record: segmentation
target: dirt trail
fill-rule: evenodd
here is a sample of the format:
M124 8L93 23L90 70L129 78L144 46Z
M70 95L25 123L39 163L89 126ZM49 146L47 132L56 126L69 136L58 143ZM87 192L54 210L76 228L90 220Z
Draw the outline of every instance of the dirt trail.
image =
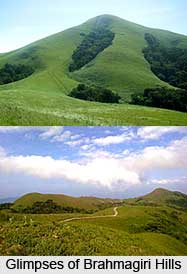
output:
M119 214L117 209L119 208L117 207L116 206L113 210L114 214L112 215L94 216L80 217L76 217L64 220L59 223L65 223L78 220L94 219L102 218L117 217L118 215Z

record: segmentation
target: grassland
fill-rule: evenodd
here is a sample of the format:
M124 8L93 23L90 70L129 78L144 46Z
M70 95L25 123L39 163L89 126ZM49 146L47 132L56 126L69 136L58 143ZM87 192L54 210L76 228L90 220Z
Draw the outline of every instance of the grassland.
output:
M142 255L146 256L155 255L177 256L187 255L187 211L181 208L176 209L167 205L167 199L176 195L172 192L165 193L164 189L161 192L161 206L158 202L155 206L145 205L127 204L127 200L117 208L118 214L114 215L114 207L112 206L103 210L99 210L92 214L73 213L59 214L26 214L14 213L10 210L0 210L0 255L54 255L58 256L79 255L101 255L105 256L110 255ZM150 194L150 199L154 196L157 191ZM186 196L180 193L180 196L186 199ZM164 199L166 205L162 204ZM64 220L73 219L68 222ZM69 205L72 205L72 199ZM162 198L166 195L166 198Z
M0 67L7 63L11 63L15 64L19 63L32 65L35 69L35 73L31 76L23 80L10 84L0 86L0 107L1 111L0 120L0 125L79 125L187 125L187 114L173 111L135 106L127 105L131 93L141 91L145 88L159 86L170 86L160 80L151 72L150 67L143 55L142 50L146 45L144 37L146 32L152 33L165 44L171 45L174 40L179 40L179 47L187 47L187 40L186 36L180 35L165 31L151 29L137 25L113 16L102 16L93 19L79 26L57 34L36 42L26 47L12 52L0 55ZM74 50L80 43L82 39L80 33L88 33L94 28L106 21L110 28L115 34L113 45L106 49L86 66L78 71L71 73L68 72L68 67L71 61L71 57ZM119 93L123 99L123 103L119 105L114 105L86 102L70 98L66 95L80 82L88 84L93 84L102 85Z
M0 212L0 229L1 233L0 242L0 254L3 255L66 255L111 255L173 255L187 255L186 222L186 213L175 211L176 217L178 214L179 218L178 220L172 218L173 211L169 208L133 207L124 206L119 209L119 216L112 218L100 218L77 221L73 221L69 223L63 223L62 220L83 215L74 214L52 215L29 215L25 216L20 214L7 216L7 214ZM164 226L161 230L158 228L153 231L147 231L147 223L151 222L157 224L161 217L165 219L167 214L167 230ZM112 209L108 209L104 213L100 212L100 214L105 214L112 213Z

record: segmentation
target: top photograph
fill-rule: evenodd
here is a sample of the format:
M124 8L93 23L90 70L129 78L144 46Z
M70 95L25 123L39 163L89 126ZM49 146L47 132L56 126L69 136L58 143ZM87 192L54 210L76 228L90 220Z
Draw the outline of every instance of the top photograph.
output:
M0 47L0 126L131 126L187 126L187 0L141 0L97 0L93 1L83 0L34 0L30 1L18 0L1 0L0 5L1 14L0 19L1 36Z

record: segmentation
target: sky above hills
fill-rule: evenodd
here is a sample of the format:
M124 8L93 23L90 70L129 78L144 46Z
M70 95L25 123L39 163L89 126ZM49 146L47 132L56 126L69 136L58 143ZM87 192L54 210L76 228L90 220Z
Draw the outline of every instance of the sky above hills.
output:
M142 195L158 187L181 191L187 193L187 164L186 160L187 150L187 127L38 127L34 128L30 127L0 127L0 199L8 197L13 197L22 195L30 192L53 193L61 193L76 196L85 196L116 197L122 198Z
M184 34L187 35L187 25L186 21L187 15L187 4L186 0L140 0L96 0L92 1L86 0L71 0L67 1L63 0L34 0L30 1L20 0L0 0L0 7L1 14L0 18L1 34L0 52L6 52L20 47L39 39L71 27L78 25L91 18L103 14L110 14L118 16L130 21L150 27L165 29Z

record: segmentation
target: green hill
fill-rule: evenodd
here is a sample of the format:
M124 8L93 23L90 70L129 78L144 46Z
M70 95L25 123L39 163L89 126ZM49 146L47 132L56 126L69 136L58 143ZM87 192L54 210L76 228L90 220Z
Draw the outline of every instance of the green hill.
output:
M125 105L127 104L112 105L81 101L68 97L67 94L80 83L100 85L119 93L125 103L133 92L141 92L146 88L151 87L162 86L169 87L169 84L162 81L151 71L150 65L144 57L143 50L147 45L145 38L145 33L150 33L164 45L171 48L175 42L179 48L187 48L187 37L185 36L166 31L147 28L110 15L104 15L92 19L81 25L67 30L36 42L23 48L4 54L0 55L0 70L6 64L30 66L34 68L34 72L31 76L16 82L4 85L0 85L0 106L1 110L0 125L99 125L185 125L187 122L187 117L186 113L135 106ZM102 29L106 28L115 35L113 40L104 49L98 42L96 46L100 49L95 58L79 69L70 72L69 67L72 62L72 56L76 49L80 46L84 39L97 29ZM18 79L21 79L20 74Z
M165 206L173 207L179 209L187 209L187 195L184 194L179 192L166 190L166 189L159 188L159 189L154 190L153 192L147 195L141 197L130 199L125 200L125 203L133 205L142 205Z
M32 206L34 203L39 202L46 202L49 200L51 200L58 205L64 207L69 207L88 210L96 210L104 208L108 206L112 206L116 203L121 202L121 200L115 199L104 199L93 197L80 197L78 198L64 195L60 194L46 194L34 193L30 193L16 200L13 207L15 209L22 208L26 208Z

